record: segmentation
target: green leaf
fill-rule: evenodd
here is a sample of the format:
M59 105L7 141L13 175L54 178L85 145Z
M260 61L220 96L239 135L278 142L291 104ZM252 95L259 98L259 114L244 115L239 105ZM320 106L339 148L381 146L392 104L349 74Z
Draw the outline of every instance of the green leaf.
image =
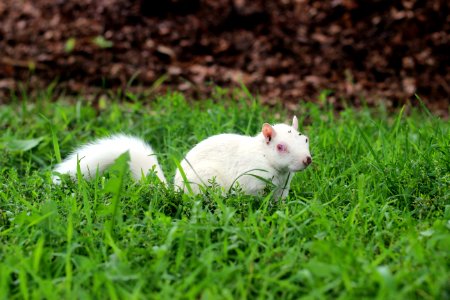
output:
M111 235L117 219L120 214L119 209L119 202L123 185L124 179L129 167L128 163L130 160L130 155L128 150L117 158L114 163L109 169L111 174L111 179L106 183L105 188L105 192L110 192L112 195L112 216L111 221L106 229L108 234Z
M43 139L43 137L39 137L39 138L23 140L17 139L13 139L5 141L3 141L0 145L1 148L4 148L11 151L27 151L37 146Z
M66 41L64 49L66 53L71 53L75 47L76 43L76 39L72 37L70 38Z
M94 38L93 41L94 44L101 48L111 48L113 46L113 42L106 39L102 36L98 36Z

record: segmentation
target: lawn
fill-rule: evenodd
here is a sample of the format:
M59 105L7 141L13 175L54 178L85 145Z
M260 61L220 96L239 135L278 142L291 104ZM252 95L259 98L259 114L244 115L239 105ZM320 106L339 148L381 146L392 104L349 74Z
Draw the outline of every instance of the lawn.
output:
M291 115L281 108L267 108L244 92L229 100L219 89L212 99L189 103L180 93L172 93L142 102L139 95L128 94L128 101L112 101L101 98L95 108L82 98L50 102L51 90L34 97L23 95L0 107L0 279L0 294L3 299L71 299L133 299L269 299L328 298L357 299L368 298L391 299L450 299L450 127L448 122L433 116L423 107L388 112L384 107L355 109L350 107L337 113L327 104L300 103L296 112L301 130L309 136L313 161L311 166L294 177L290 194L285 202L273 202L269 189L265 197L251 197L236 193L224 196L216 187L196 196L180 193L164 186L152 174L140 182L133 182L120 160L107 173L91 181L65 182L61 187L51 184L51 168L77 145L111 133L124 132L139 136L151 143L169 180L173 178L177 162L196 143L213 134L228 132L255 135L264 122L276 123L290 120Z

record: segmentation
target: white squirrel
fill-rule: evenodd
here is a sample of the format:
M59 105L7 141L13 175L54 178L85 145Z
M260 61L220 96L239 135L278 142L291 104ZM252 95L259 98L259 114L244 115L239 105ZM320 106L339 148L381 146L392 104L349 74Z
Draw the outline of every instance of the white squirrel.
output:
M249 136L234 134L221 134L210 137L202 141L190 150L180 164L183 174L177 169L174 180L174 185L184 191L191 190L195 193L201 193L200 186L208 185L211 179L227 192L237 184L245 194L254 195L261 195L269 181L276 187L275 198L285 198L288 194L293 173L305 169L312 161L309 149L308 137L298 132L298 119L294 116L292 126L282 124L270 125L264 122L261 132L255 136ZM66 173L76 179L77 164L79 160L81 174L86 177L94 177L97 171L101 172L111 165L118 156L129 150L130 159L129 164L132 175L137 180L154 168L156 174L162 182L167 183L161 168L151 147L140 139L135 137L120 134L96 140L77 149L62 162L55 167L54 172L62 174ZM61 178L57 175L53 175L53 182L59 184Z

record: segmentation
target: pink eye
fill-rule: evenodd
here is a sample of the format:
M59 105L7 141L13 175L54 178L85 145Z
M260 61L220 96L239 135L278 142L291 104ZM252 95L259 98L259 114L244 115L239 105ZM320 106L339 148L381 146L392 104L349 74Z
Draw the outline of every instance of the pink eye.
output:
M285 152L287 150L287 146L283 144L277 144L277 150L281 152Z

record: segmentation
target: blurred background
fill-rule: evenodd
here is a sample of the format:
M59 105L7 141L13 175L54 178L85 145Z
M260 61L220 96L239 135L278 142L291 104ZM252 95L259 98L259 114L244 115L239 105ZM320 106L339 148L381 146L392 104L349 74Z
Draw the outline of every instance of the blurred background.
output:
M396 107L409 102L417 103L414 94L418 94L433 111L441 115L448 115L450 92L449 52L450 20L447 0L420 1L398 0L375 0L369 1L347 0L318 1L298 0L148 0L0 0L0 103L9 101L12 93L32 93L56 81L55 93L75 94L82 93L95 97L113 89L128 89L138 92L152 87L163 92L168 89L180 91L190 97L204 97L210 95L217 85L226 88L245 84L252 93L259 95L264 102L270 104L282 101L288 108L301 100L318 101L320 93L328 95L326 99L338 108L346 103L357 106L363 103L375 105L381 100L389 107Z

